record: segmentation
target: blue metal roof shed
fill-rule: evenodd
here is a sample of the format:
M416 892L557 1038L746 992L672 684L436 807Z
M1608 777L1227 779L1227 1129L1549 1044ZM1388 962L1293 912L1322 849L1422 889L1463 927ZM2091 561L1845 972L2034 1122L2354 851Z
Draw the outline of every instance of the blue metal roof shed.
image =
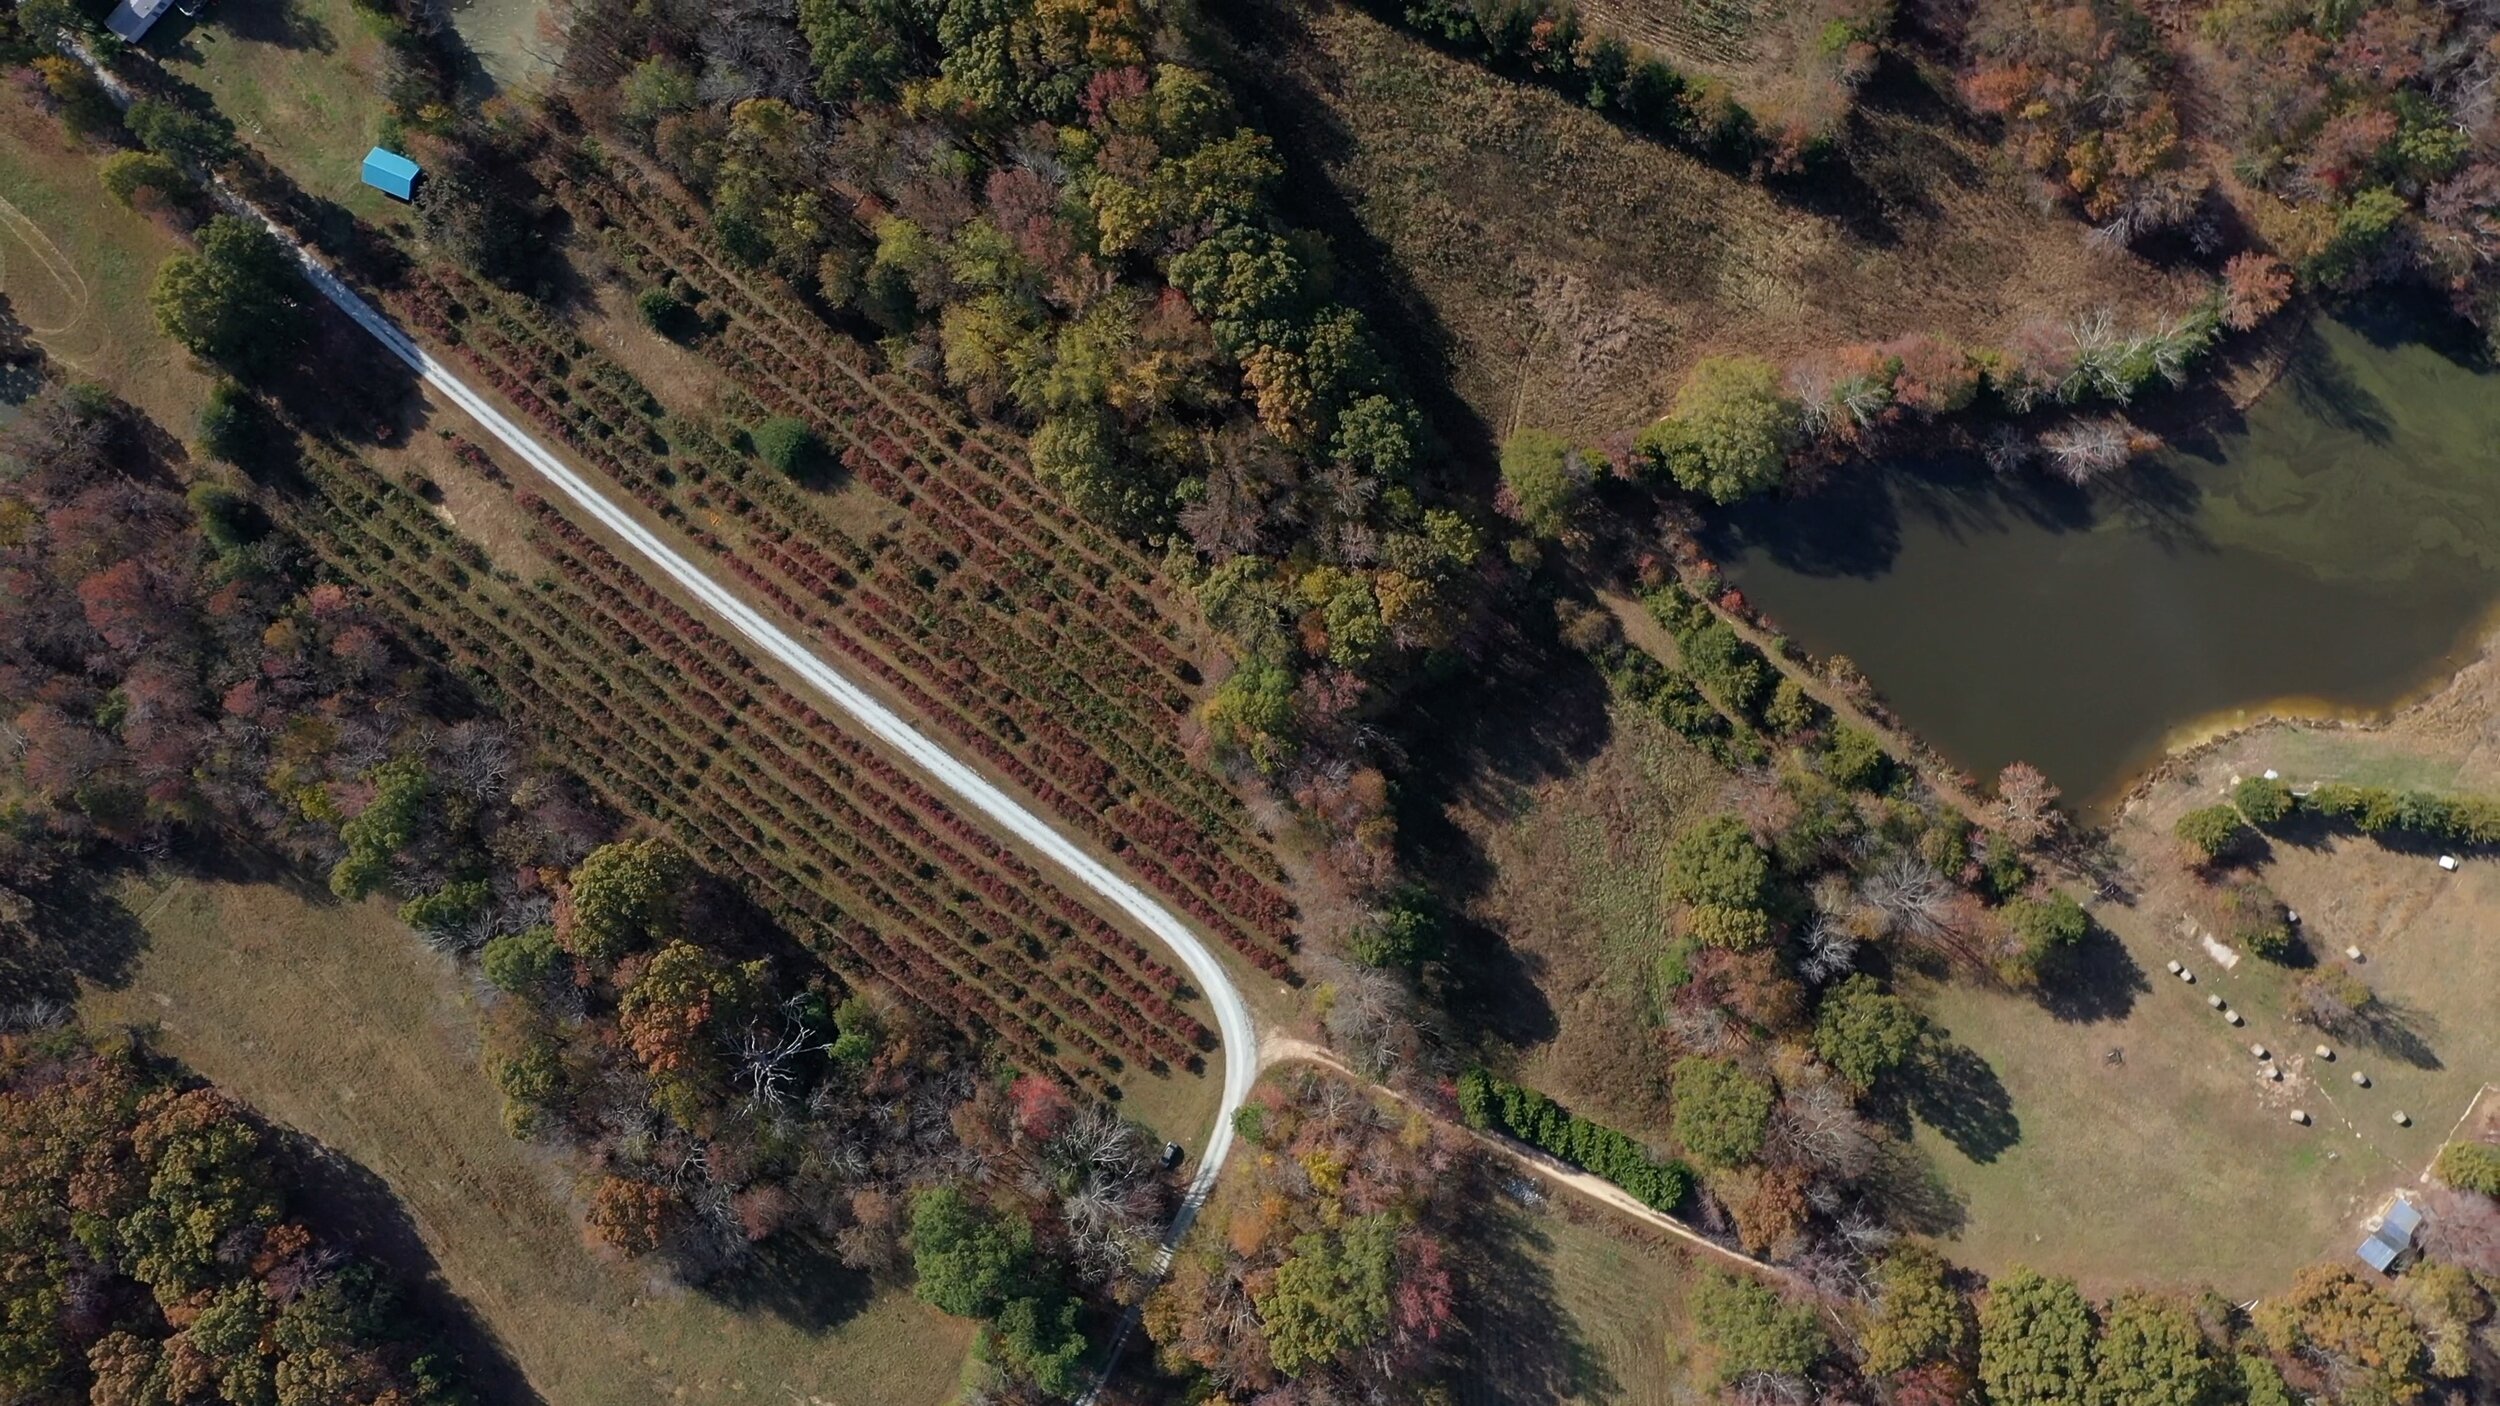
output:
M376 146L369 151L363 162L362 177L364 183L403 201L412 200L415 184L420 174L419 166L407 157Z

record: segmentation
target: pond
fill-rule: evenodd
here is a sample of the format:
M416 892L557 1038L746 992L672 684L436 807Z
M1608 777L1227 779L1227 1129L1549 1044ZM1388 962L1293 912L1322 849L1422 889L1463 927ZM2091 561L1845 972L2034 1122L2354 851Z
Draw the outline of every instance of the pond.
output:
M2111 800L2170 745L2259 713L2375 716L2435 686L2472 655L2500 604L2500 377L2462 365L2391 313L2384 323L2318 320L2305 335L2282 381L2242 416L2171 448L2090 494L2025 474L2007 482L1974 465L1899 465L1801 501L1750 506L1713 525L1710 544L1737 586L1803 647L1852 659L1913 727L1959 764L1984 776L2016 758L2031 761L2086 806Z

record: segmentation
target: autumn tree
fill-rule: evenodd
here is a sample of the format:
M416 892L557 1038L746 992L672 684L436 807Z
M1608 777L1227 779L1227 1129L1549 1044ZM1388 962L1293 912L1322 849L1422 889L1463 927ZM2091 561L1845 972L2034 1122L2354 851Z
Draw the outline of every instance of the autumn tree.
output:
M2194 809L2181 816L2174 828L2174 833L2190 857L2199 865L2213 865L2233 855L2250 837L2250 831L2237 810L2226 804L2214 804Z
M2449 1143L2441 1150L2435 1165L2436 1174L2451 1186L2500 1199L2500 1147L2482 1143L2459 1141Z
M2037 768L2019 761L2002 768L1997 779L1997 820L2003 832L2018 845L2031 848L2055 838L2063 828L2064 814L2059 808L2060 792Z
M2407 1310L2381 1288L2341 1265L2314 1265L2299 1271L2289 1292L2263 1301L2254 1313L2256 1327L2271 1349L2282 1354L2301 1354L2326 1363L2342 1396L2363 1389L2402 1402L2420 1395L2427 1349Z
M1991 1285L1979 1308L1979 1375L1994 1406L2089 1406L2092 1400L2094 1327L2090 1309L2074 1282L2017 1267Z

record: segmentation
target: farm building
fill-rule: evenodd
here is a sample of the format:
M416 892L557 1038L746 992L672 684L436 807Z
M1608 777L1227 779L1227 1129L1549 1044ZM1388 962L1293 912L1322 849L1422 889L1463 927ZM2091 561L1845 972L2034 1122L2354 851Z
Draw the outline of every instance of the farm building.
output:
M2358 1256L2375 1271L2392 1272L2414 1248L2413 1238L2423 1221L2422 1212L2406 1196L2399 1194L2391 1203L2357 1249Z
M107 27L115 35L127 42L137 43L164 13L174 8L174 0L122 0L107 17Z
M403 201L413 200L416 183L421 173L420 167L407 157L377 146L369 151L362 165L362 179L365 184Z

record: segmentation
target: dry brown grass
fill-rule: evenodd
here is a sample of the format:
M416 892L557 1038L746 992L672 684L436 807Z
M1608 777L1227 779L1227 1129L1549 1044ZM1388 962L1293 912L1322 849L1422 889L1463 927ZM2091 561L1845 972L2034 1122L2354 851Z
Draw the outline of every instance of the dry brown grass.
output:
M1549 1199L1536 1211L1501 1202L1486 1211L1489 1228L1476 1245L1491 1260L1470 1295L1471 1359L1456 1396L1462 1406L1596 1406L1683 1406L1700 1398L1704 1385L1693 1373L1694 1337L1684 1299L1695 1268L1684 1254L1624 1239L1568 1213L1565 1204Z
M191 882L133 885L125 896L152 940L127 988L93 993L85 1005L91 1021L155 1024L162 1047L272 1118L317 1140L377 1175L401 1201L449 1285L496 1336L548 1406L641 1406L690 1401L809 1406L933 1406L950 1398L970 1336L969 1326L892 1291L850 1305L830 1327L810 1328L766 1308L734 1308L594 1256L580 1237L570 1175L556 1157L509 1139L499 1123L499 1096L477 1068L478 1012L474 991L449 961L423 949L381 904L316 907L275 886Z
M1250 74L1299 169L1323 174L1414 296L1408 313L1446 334L1442 352L1459 393L1499 435L1519 420L1582 436L1638 426L1661 413L1686 368L1704 353L1744 351L1782 360L1833 345L1927 332L1974 343L1999 343L2024 322L2109 306L2127 323L2184 302L2194 281L2086 247L2080 225L2031 206L2018 176L1998 169L1981 146L1938 123L1873 106L1859 117L1849 142L1857 189L1815 193L1850 218L1815 212L1669 147L1629 134L1551 91L1504 81L1332 0L1264 5L1241 24ZM1360 290L1378 300L1402 294L1373 280Z
M169 229L126 209L106 194L95 175L99 151L67 135L57 119L13 98L0 102L0 289L13 313L68 375L102 382L178 434L187 433L208 384L186 354L156 333L146 295L159 264L185 247Z
M1519 1079L1591 1115L1641 1135L1663 1136L1664 1059L1645 1055L1641 1032L1650 1028L1649 972L1667 940L1662 877L1665 846L1686 821L1714 809L1726 776L1710 759L1648 717L1620 706L1611 712L1611 733L1602 749L1568 776L1465 803L1451 816L1479 848L1493 877L1468 914L1504 939L1552 1017L1553 1037L1524 1052Z

